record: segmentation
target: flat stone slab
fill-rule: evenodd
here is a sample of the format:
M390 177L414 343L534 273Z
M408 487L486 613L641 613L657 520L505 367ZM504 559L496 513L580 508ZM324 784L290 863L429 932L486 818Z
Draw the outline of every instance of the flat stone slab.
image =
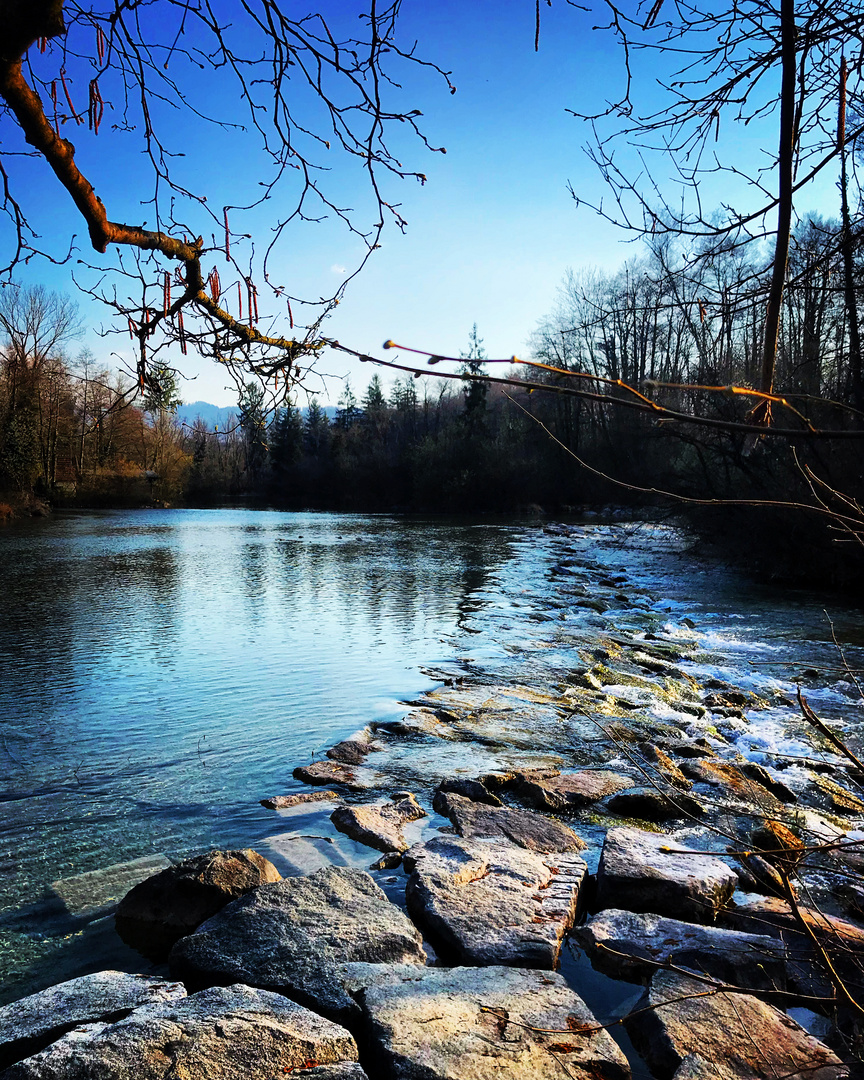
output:
M707 810L697 799L683 791L674 791L666 794L651 787L640 787L620 792L612 796L606 805L609 812L624 818L634 818L652 822L658 822L689 817L703 817Z
M744 804L749 808L755 808L767 815L776 815L783 812L784 804L759 780L749 777L742 767L733 763L714 759L690 759L681 762L681 768L685 775L693 781L707 784L720 789L735 803Z
M718 1064L714 1074L730 1080L775 1080L779 1077L805 1077L809 1080L840 1080L848 1075L848 1070L827 1046L806 1032L788 1016L752 995L720 992L705 995L706 983L665 972L656 974L636 1010L624 1023L636 1048L645 1057L653 1074L660 1079L689 1077L693 1080L701 1075L699 1061Z
M369 806L346 805L338 807L333 812L330 819L338 830L367 845L384 852L407 850L408 846L402 831L405 825L426 816L426 811L420 807L413 795L407 794L403 797L381 805Z
M585 1033L598 1023L584 1003L556 973L503 967L463 968L428 968L406 972L405 968L381 969L382 978L355 991L367 1020L367 1035L390 1080L531 1080L630 1080L630 1069L622 1052L606 1030Z
M591 804L625 789L633 787L634 781L632 777L609 770L583 770L578 772L557 775L525 772L516 775L515 787L519 795L535 807L559 812L577 809Z
M662 835L629 828L615 828L607 832L597 874L596 908L622 908L636 912L650 912L700 922L712 922L717 911L729 901L738 883L737 874L720 859L708 853L691 854Z
M286 796L276 796L260 800L261 805L269 809L287 809L308 803L331 800L336 801L339 797L336 792L328 790L317 791L294 794Z
M331 1017L349 1017L356 1008L334 975L335 966L341 962L404 963L423 965L426 959L420 933L365 872L331 866L304 877L295 877L264 886L232 903L173 948L170 959L171 973L194 987L237 982L278 991Z
M442 807L438 812L448 816L459 834L466 837L503 837L531 851L549 853L584 849L586 845L572 829L560 822L548 818L535 812L504 807L497 808L474 802L456 794L442 793L436 804Z
M149 1003L175 1000L186 997L186 991L182 984L161 979L112 971L104 971L70 980L16 1001L0 1008L0 1070L43 1049L66 1032L80 1024L116 1019L138 1007Z
M583 860L570 854L541 855L494 838L437 837L427 843L410 848L403 860L410 875L406 888L407 909L416 923L429 935L439 953L459 964L494 965L551 969L556 968L563 938L575 921L580 889L588 869Z
M595 968L612 977L640 981L656 972L658 964L674 964L737 986L755 990L786 989L787 961L791 955L789 948L779 940L754 933L743 933L690 923L653 914L608 909L595 916L577 930L576 935Z
M3 1080L91 1080L109 1077L113 1080L231 1080L272 1080L277 1076L362 1078L362 1071L320 1072L311 1068L357 1061L357 1047L348 1031L281 996L244 986L214 987L179 1001L141 1007L117 1023L87 1025L68 1034L43 1051L9 1068Z
M77 918L88 919L103 914L117 903L137 884L172 865L166 855L158 854L113 865L52 882L51 888L64 904L69 914Z

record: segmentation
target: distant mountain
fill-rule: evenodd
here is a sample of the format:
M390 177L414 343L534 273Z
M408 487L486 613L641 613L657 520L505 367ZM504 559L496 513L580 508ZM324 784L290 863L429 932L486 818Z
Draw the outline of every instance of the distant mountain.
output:
M215 426L219 426L220 430L237 422L239 415L239 408L235 406L219 407L203 401L197 401L187 404L183 404L178 407L175 414L179 421L192 427L196 419L200 418L209 430L213 430ZM322 406L322 410L331 421L338 412L337 406ZM302 408L301 413L305 416L307 412L307 408Z
M221 429L229 424L232 419L236 422L239 410L236 406L219 407L203 401L196 401L191 403L180 405L176 411L176 416L182 423L192 426L199 417L210 431L217 425Z

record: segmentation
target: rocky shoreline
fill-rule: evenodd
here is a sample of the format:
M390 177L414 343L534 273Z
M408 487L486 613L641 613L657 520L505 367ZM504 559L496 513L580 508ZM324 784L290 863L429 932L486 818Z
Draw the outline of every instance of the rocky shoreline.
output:
M278 814L314 813L369 850L368 870L331 864L286 878L257 851L210 853L161 870L133 888L117 909L116 926L124 940L152 959L168 959L169 980L109 972L83 976L0 1009L0 1079L146 1077L269 1078L288 1074L324 1080L484 1080L488 1077L695 1080L802 1076L825 1080L862 1076L860 1003L864 1003L863 774L836 747L815 732L810 755L764 765L740 755L735 740L761 710L783 710L804 728L798 706L781 688L761 694L698 674L707 662L696 628L682 617L679 634L668 633L633 583L569 550L573 533L555 528L561 558L551 569L558 607L525 615L549 647L527 650L489 672L474 663L437 673L439 686L408 705L402 719L369 725L293 773L308 788L262 800ZM626 1015L598 1015L590 1006L585 967L561 973L573 955L622 988ZM573 609L585 614L581 623L560 617Z

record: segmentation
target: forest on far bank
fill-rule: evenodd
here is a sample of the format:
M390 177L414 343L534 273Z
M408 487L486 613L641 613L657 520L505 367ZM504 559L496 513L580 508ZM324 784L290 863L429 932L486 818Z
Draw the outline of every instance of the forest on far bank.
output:
M466 334L466 348L448 374L371 370L365 387L344 382L335 416L301 393L277 411L267 411L263 386L249 381L240 392L235 422L212 429L199 419L190 425L178 421L176 383L170 367L145 394L87 353L71 362L66 353L79 327L74 302L40 288L3 291L0 314L4 338L0 379L0 499L12 507L33 495L59 506L215 505L239 501L280 507L409 512L513 512L536 506L551 514L609 503L669 507L686 518L711 544L771 577L846 585L861 582L862 477L860 357L850 336L837 223L810 217L794 233L778 343L776 384L783 396L768 436L754 436L745 411L754 403L734 390L757 383L766 287L757 269L758 252L729 243L701 255L697 272L684 276L669 268L676 260L666 243L611 274L588 270L568 273L549 314L538 323L530 350L534 366L489 364L478 327ZM863 271L856 257L856 288Z

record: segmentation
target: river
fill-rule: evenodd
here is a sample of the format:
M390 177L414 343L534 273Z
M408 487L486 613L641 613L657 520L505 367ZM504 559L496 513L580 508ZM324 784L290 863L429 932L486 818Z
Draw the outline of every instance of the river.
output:
M458 521L240 510L65 513L0 532L0 807L0 1000L7 1001L64 977L109 965L134 969L141 962L114 939L109 919L59 917L55 883L160 852L172 860L207 848L255 846L287 826L258 803L262 797L301 789L291 771L365 724L399 718L405 705L450 672L541 679L569 664L567 628L655 631L700 642L690 670L750 689L794 695L797 676L808 669L808 695L820 714L854 732L864 717L862 702L833 641L835 635L853 669L864 667L864 618L841 598L752 586L733 569L699 559L681 533L667 525L587 522L566 534L534 522ZM778 754L808 754L806 734L770 708L740 731L739 750L769 767ZM620 609L601 611L563 603L558 583L588 565L620 583ZM354 862L366 866L375 856L366 849L354 853Z

